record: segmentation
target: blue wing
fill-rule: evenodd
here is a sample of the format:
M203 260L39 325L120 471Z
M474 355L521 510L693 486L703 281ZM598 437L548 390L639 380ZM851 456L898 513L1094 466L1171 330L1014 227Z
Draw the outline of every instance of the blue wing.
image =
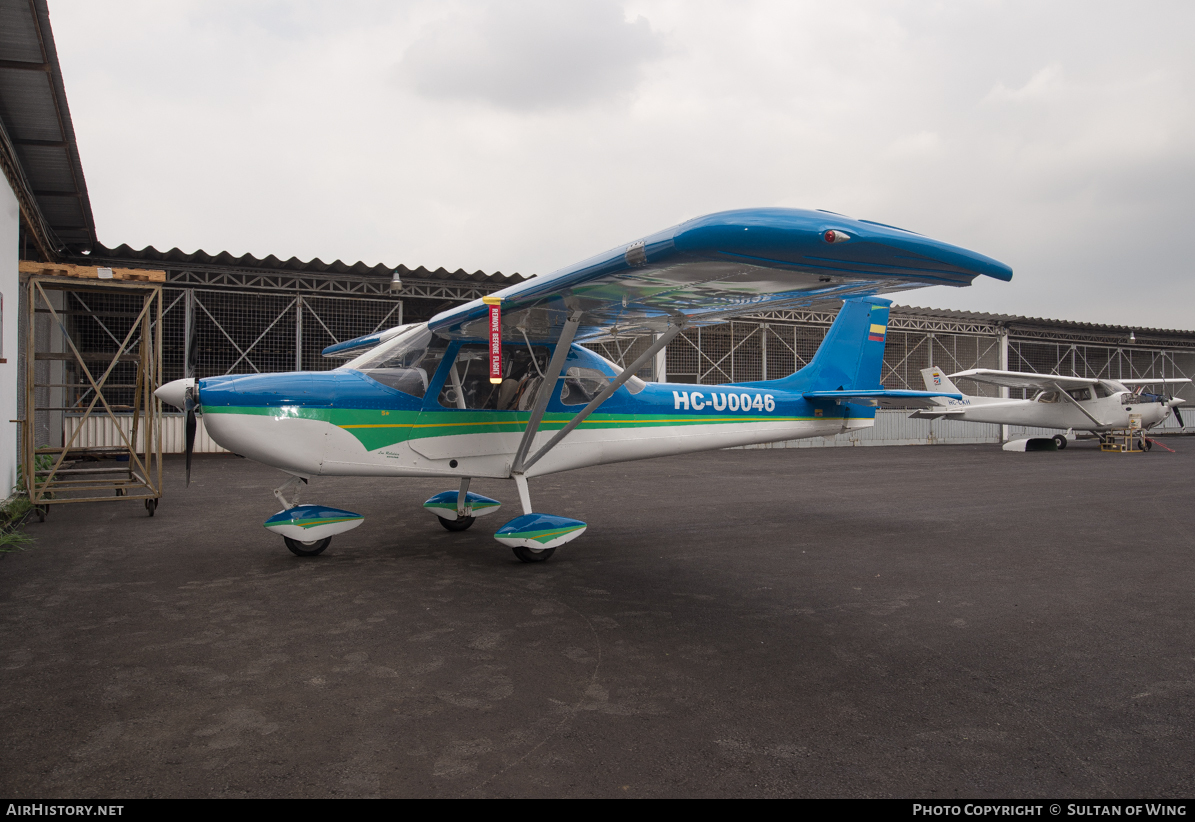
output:
M695 325L719 323L732 316L773 309L828 304L847 297L885 293L932 285L966 286L981 275L1008 281L1013 270L992 258L902 229L822 211L770 208L722 212L694 219L555 272L530 279L495 293L503 298L504 336L521 340L522 329L534 340L555 340L570 309L584 312L577 340L589 340L662 331L675 321ZM485 338L487 306L476 300L438 315L429 323L433 331L450 338Z

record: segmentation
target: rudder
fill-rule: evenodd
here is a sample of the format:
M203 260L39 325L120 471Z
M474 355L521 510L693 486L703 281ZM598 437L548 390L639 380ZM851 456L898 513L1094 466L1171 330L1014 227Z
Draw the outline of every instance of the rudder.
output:
M774 381L778 386L791 391L870 389L881 388L881 373L889 312L891 301L876 297L862 297L847 299L812 360L808 365L786 378Z

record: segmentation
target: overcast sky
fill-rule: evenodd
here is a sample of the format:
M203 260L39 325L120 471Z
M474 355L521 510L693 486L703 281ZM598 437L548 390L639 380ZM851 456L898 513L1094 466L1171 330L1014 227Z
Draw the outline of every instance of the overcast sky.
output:
M1195 330L1192 224L1195 213L1195 3L1053 2L699 2L695 0L492 2L318 2L49 0L52 22L100 239L105 243L435 267L542 274L700 214L754 205L821 208L907 228L993 256L1014 267L1014 280L899 294L897 303Z

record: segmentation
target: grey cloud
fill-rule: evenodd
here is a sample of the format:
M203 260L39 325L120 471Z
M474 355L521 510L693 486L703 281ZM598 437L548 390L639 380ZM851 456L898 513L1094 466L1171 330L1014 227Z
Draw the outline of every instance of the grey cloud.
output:
M427 98L482 101L507 110L528 111L574 108L631 92L640 80L645 65L663 52L661 39L643 18L626 22L620 4L604 0L572 0L568 3L539 0L485 3L428 25L406 52L398 66L399 80Z

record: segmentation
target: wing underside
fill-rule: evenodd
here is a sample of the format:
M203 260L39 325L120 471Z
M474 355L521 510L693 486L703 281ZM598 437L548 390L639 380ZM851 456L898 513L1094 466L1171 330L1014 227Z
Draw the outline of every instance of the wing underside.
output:
M934 398L962 399L962 394L893 389L866 390L812 391L802 394L807 400L830 400L855 404L886 408L940 408Z
M848 297L887 293L932 285L968 286L980 274L1008 281L1012 270L993 259L907 231L824 212L783 209L758 209L719 213L688 222L553 273L516 284L493 295L503 298L503 336L510 339L555 340L570 311L583 313L576 339L586 341L663 332L671 324L699 325L717 323L734 316L778 309L830 305ZM433 317L429 327L443 337L476 339L486 337L487 309L479 300Z

